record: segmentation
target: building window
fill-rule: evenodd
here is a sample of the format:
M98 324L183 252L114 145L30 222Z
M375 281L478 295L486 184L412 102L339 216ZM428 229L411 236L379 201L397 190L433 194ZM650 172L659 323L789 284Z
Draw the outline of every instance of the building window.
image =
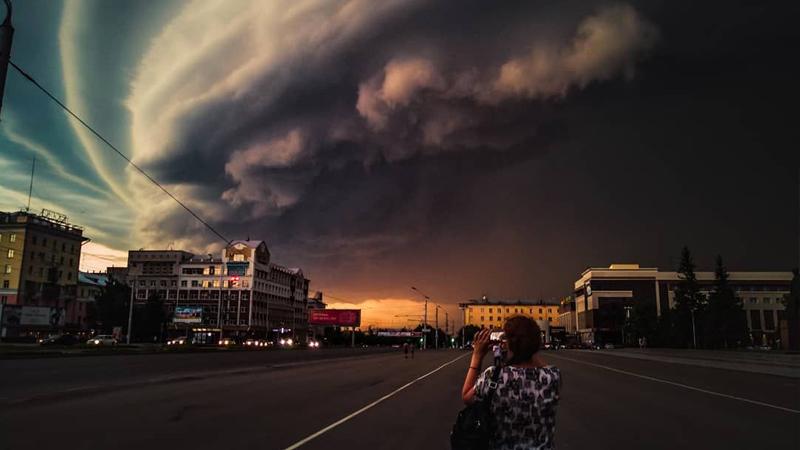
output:
M71 281L71 273L73 272L68 272L67 275L67 280L70 281Z
M541 308L539 308L539 311L538 311L540 315L543 314L543 309Z
M29 266L28 274L29 276L32 275L33 271L33 266Z
M9 280L3 280L3 287L4 289L8 289L9 287Z
M8 249L7 256L10 259L14 257L14 249Z
M181 280L181 287L187 287L187 280Z
M16 234L12 233L9 237L9 242L15 242L16 240Z
M756 304L758 302L757 299L758 298L753 297L752 296L749 300L751 304Z
M199 283L198 284L198 280L192 280L191 285L193 287L198 287Z
M10 274L11 272L11 265L6 264L5 267L5 272L6 274Z
M146 283L144 280L140 280L139 282L139 286L142 287L143 287L147 284Z
M43 269L41 266L38 271L38 275L39 277L43 277L44 276L43 273Z
M482 323L484 320L484 316L481 316L481 319L480 319Z
M488 312L491 314L493 312L492 308L489 308Z
M493 316L489 316L489 321L492 322L493 320Z
M177 285L177 281L175 280L171 280L170 285L172 287L176 287Z

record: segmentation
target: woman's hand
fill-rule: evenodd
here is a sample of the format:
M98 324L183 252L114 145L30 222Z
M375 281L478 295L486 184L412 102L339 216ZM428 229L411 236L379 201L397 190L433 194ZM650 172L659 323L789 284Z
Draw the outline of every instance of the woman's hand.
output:
M473 339L473 352L470 363L462 390L462 398L465 403L469 404L473 402L475 398L475 384L480 374L482 361L489 349L491 329L482 329L476 333Z
M481 330L476 333L473 339L473 355L478 356L480 361L488 353L490 344L490 340L491 330L487 328Z

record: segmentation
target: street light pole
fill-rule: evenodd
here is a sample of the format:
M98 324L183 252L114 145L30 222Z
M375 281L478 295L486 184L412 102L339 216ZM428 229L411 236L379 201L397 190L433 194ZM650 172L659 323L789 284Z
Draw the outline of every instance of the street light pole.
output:
M427 314L428 310L427 309L429 297L416 288L417 287L412 286L411 289L423 296L425 300L424 307L424 311L423 334L423 349L427 349L427 332L428 328L427 321Z
M132 323L134 299L134 293L136 281L134 277L131 287L131 291L129 311L128 324L127 331L126 344L130 345L131 341L131 333Z

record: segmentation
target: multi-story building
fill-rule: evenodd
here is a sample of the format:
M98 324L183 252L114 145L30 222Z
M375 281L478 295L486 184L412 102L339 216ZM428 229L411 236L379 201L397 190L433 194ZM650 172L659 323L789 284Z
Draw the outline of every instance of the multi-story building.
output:
M576 326L577 322L576 321L575 300L573 296L568 296L561 299L558 312L558 317L555 321L555 326L563 327L565 332L570 335L574 335L577 331Z
M559 302L551 300L491 300L484 296L480 299L467 301L459 304L464 316L464 323L482 328L501 328L505 319L519 314L534 319L542 330L544 342L551 342L551 332L558 331L559 337L563 329L553 330L558 325L554 322L558 319Z
M491 300L484 296L478 300L469 300L458 305L464 309L465 319L465 324L486 328L498 328L502 326L504 319L516 315L524 315L539 321L551 323L558 318L559 302L548 300Z
M89 312L95 303L97 297L101 295L102 289L108 282L108 277L106 273L94 272L79 272L77 294L75 302L70 302L66 308L66 320L65 327L74 330L87 330L90 326L89 319Z
M575 294L576 328L582 343L619 343L623 338L623 324L637 302L646 302L659 317L674 307L675 290L680 281L679 273L660 271L656 268L643 268L636 264L613 264L606 268L588 268L574 284ZM749 329L755 343L766 343L775 338L778 332L778 323L784 312L783 298L788 295L792 276L791 272L729 272L729 283L743 303ZM712 293L715 277L714 272L695 272L703 294Z
M221 257L210 255L194 255L188 252L172 250L129 250L127 273L115 272L115 279L125 278L134 288L134 296L140 305L155 294L163 299L170 312L174 314L177 308L194 308L199 312L186 321L176 316L173 333L184 333L193 329L219 336L244 335L264 338L273 333L290 333L297 339L305 339L308 326L306 305L309 280L305 278L301 270L287 268L270 261L271 255L264 242L238 240L230 243L223 251Z
M323 299L323 293L318 291L314 295L313 297L309 297L307 301L307 311L309 315L312 310L325 309L327 306ZM325 327L318 325L310 325L309 328L310 335L313 337L320 337L324 336L324 331Z
M88 239L83 236L83 228L67 222L67 217L48 210L42 210L41 215L25 211L8 213L0 212L0 304L15 306L26 309L20 313L23 319L34 316L24 312L36 307L36 315L43 315L41 308L52 308L50 324L32 324L28 327L23 323L6 326L7 336L18 336L43 331L50 331L63 325L64 310L76 299L78 280L78 269L82 243Z

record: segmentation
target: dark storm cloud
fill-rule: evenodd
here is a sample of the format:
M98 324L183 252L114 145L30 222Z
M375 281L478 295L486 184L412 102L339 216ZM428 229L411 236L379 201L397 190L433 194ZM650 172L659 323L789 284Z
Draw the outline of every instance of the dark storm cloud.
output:
M703 180L715 178L709 170L687 177L692 168L679 170L681 157L706 163L718 157L723 144L731 154L746 154L745 142L769 153L737 134L736 123L751 134L762 134L770 119L747 113L746 125L727 107L742 108L758 94L735 85L762 85L765 77L745 62L765 62L782 51L775 17L737 5L677 7L665 1L634 4L602 2L491 4L484 2L386 2L378 12L358 1L340 9L327 2L292 14L283 22L261 14L258 2L236 14L237 28L222 32L176 72L175 79L156 83L160 95L131 102L134 114L163 109L154 116L153 151L138 157L161 178L184 188L195 206L230 237L264 237L286 263L302 265L324 286L339 286L368 295L387 295L401 279L428 280L433 286L443 271L462 274L456 284L438 287L456 299L489 286L506 295L551 295L568 292L573 276L586 266L625 260L667 266L680 245L722 226L694 191L713 191ZM155 242L196 229L167 206L159 226L148 225ZM713 252L747 235L741 219L714 238L697 241L702 251ZM725 20L744 21L749 14L761 22L758 29L740 29ZM672 210L699 218L694 235ZM213 241L198 232L184 246L202 246ZM186 36L198 31L176 19L175 29ZM687 140L704 143L702 148L687 146ZM160 67L158 54L150 59L153 67ZM736 186L718 187L735 195Z

